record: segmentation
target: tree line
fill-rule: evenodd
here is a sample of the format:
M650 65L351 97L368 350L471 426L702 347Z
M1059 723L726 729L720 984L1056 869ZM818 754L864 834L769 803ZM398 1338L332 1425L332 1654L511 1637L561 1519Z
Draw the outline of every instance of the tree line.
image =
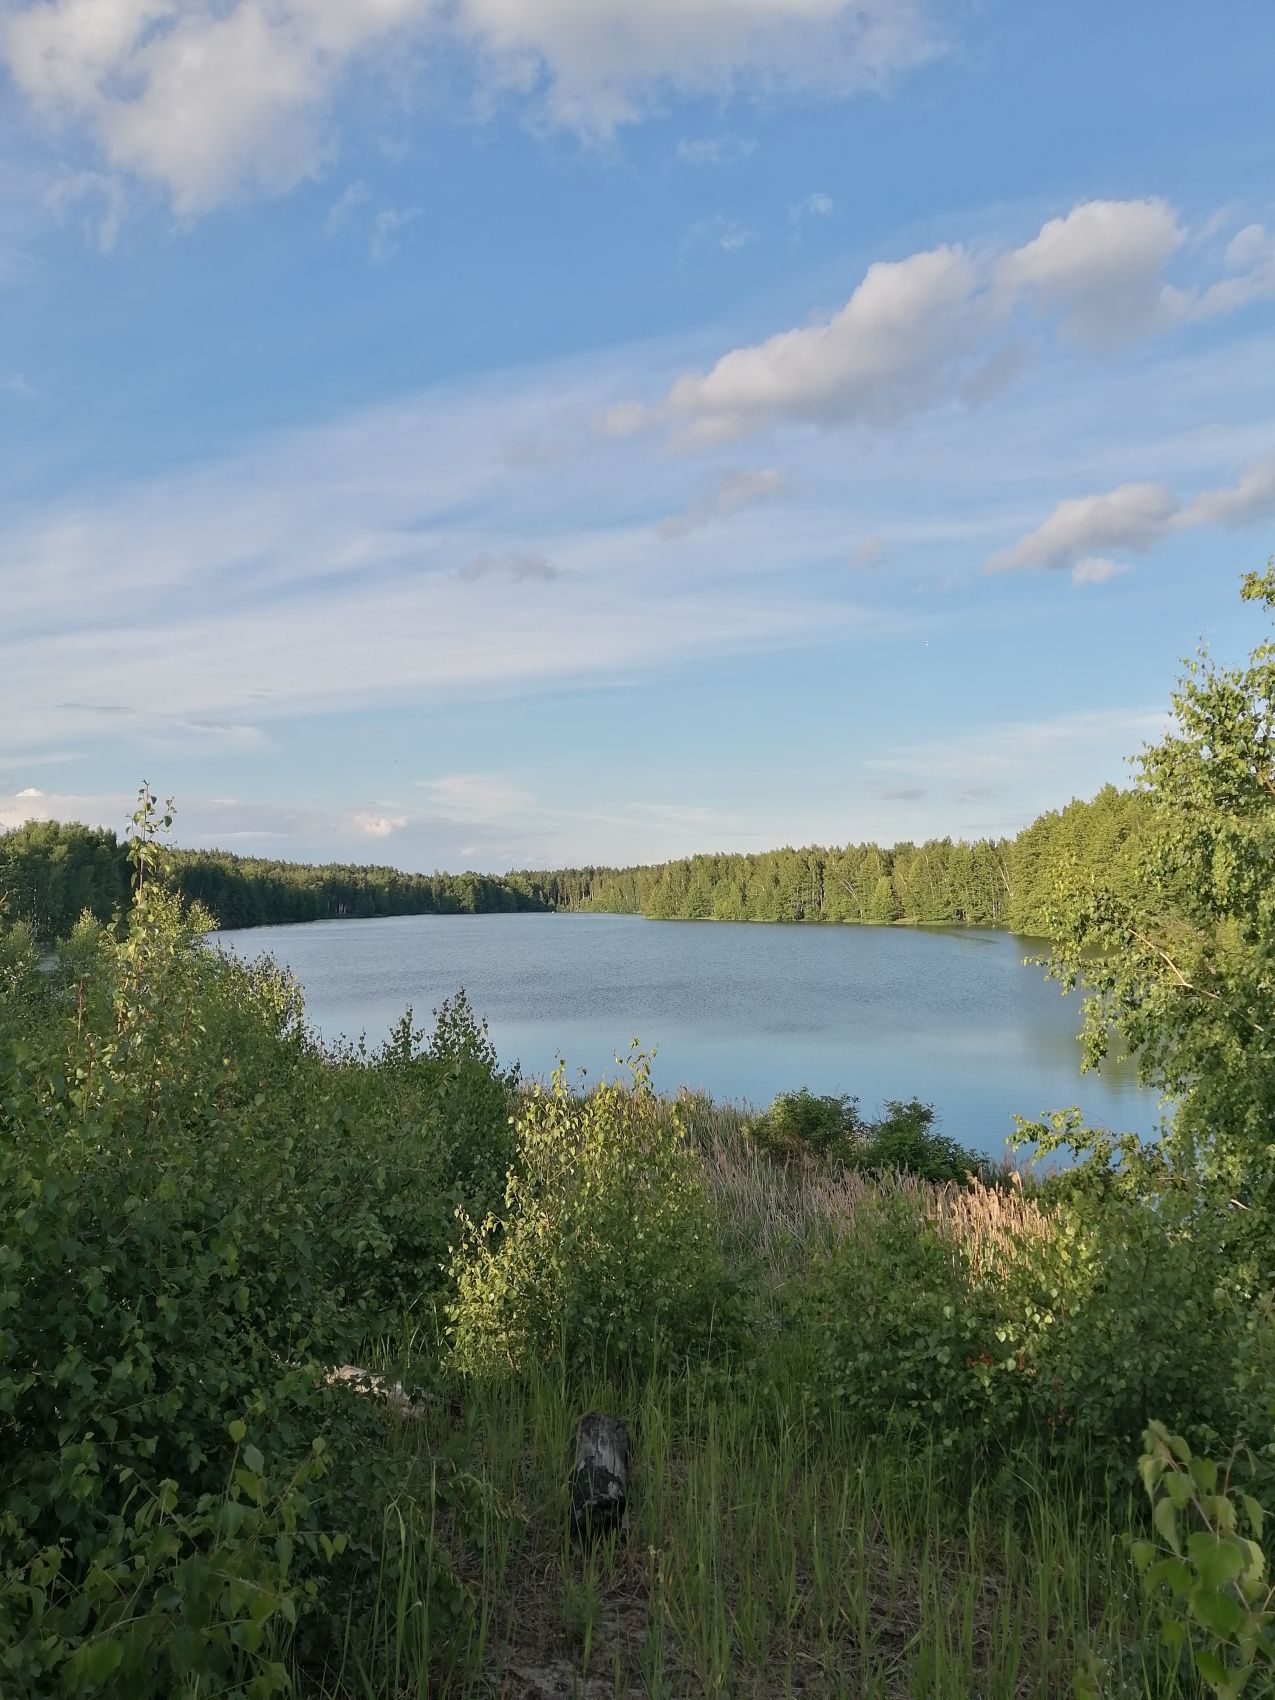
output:
M1048 931L1048 908L1060 874L1067 869L1119 881L1139 842L1148 806L1144 794L1108 785L1092 799L1043 814L1014 838L904 842L888 848L871 843L834 847L785 848L756 854L713 854L620 869L597 867L520 874L550 909L642 914L651 918L737 921L943 924L1000 927L1024 933Z
M204 905L223 928L375 916L565 910L638 914L654 919L992 926L1029 934L1047 932L1047 906L1060 874L1067 868L1117 882L1137 847L1149 804L1142 793L1106 786L1093 798L1044 814L1013 838L802 847L747 854L708 854L642 866L525 870L504 875L406 873L386 866L316 865L242 856L219 850L173 852L173 877L180 896ZM128 906L127 848L111 830L35 820L0 836L0 914L28 922L42 938L63 937L86 910L102 921Z
M518 876L502 878L474 873L411 874L388 867L339 864L315 865L241 856L220 850L171 852L173 887L185 901L201 903L224 929L317 920L415 914L481 913L544 908L544 899ZM84 912L102 921L128 909L130 894L128 847L113 831L69 823L33 821L0 835L0 918L26 922L42 939L65 937Z

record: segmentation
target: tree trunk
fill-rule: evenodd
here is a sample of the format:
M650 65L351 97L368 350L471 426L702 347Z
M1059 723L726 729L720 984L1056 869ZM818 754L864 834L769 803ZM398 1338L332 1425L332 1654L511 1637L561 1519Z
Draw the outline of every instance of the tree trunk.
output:
M578 1429L576 1458L571 1481L572 1520L577 1533L589 1533L617 1525L623 1516L627 1494L628 1427L624 1422L594 1411L581 1418Z

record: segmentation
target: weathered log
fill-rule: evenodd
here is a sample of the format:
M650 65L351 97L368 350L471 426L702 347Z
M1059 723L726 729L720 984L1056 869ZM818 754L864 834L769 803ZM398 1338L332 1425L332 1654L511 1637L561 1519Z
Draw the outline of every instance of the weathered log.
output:
M592 1411L580 1419L577 1435L577 1452L571 1480L571 1504L573 1525L578 1534L592 1533L617 1525L623 1516L627 1494L627 1469L629 1438L627 1423Z
M330 1386L345 1386L357 1393L378 1399L406 1416L419 1417L425 1413L424 1395L409 1393L400 1382L391 1382L383 1375L358 1366L346 1364L329 1370L324 1377L324 1384Z

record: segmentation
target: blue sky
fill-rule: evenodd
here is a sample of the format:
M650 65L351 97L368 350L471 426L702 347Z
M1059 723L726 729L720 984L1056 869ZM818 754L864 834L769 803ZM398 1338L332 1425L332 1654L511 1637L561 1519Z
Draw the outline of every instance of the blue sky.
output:
M1206 7L941 0L137 0L0 0L0 825L43 814L121 825L142 776L179 800L179 838L254 853L385 861L422 868L639 860L706 849L1006 831L1125 772L1123 759L1161 726L1178 661L1203 637L1230 659L1259 635L1235 596L1239 572L1263 565L1275 534L1275 195L1268 93L1275 82L1275 22L1267 0Z

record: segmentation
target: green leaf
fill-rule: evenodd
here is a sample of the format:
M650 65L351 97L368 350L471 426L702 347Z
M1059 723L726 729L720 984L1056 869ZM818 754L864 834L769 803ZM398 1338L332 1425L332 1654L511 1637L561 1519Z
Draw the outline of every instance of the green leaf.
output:
M1246 1493L1241 1498L1249 1523L1253 1535L1260 1541L1262 1537L1265 1513L1262 1506L1253 1496Z
M1179 1538L1177 1512L1171 1500L1166 1498L1161 1500L1156 1504L1153 1515L1154 1524L1163 1541L1176 1553L1181 1554L1181 1547Z
M243 1420L236 1418L229 1423L227 1431L233 1442L238 1445L244 1440L247 1430Z
M1197 1570L1201 1582L1206 1588L1223 1589L1246 1569L1246 1553L1233 1541L1218 1538L1208 1532L1197 1532L1190 1535L1187 1542L1187 1554Z
M1218 1692L1222 1692L1229 1681L1231 1675L1219 1657L1208 1649L1196 1647L1194 1651L1194 1661L1198 1674Z
M1198 1621L1216 1634L1228 1640L1234 1637L1246 1620L1247 1615L1231 1594L1217 1591L1205 1586L1194 1591L1190 1601L1190 1609Z

